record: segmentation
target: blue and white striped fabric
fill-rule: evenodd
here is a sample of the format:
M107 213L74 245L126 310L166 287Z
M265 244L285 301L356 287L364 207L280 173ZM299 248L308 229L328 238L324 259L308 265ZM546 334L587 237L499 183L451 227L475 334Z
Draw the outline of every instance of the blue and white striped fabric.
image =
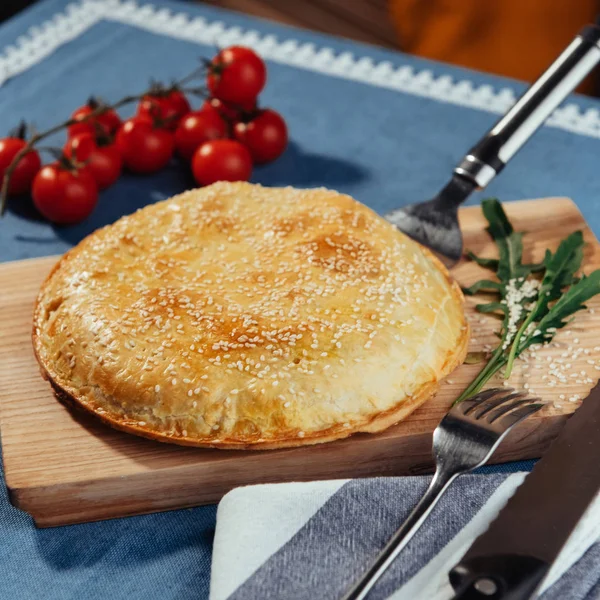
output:
M213 555L210 600L281 600L338 599L384 545L424 492L429 480L426 476L261 485L239 488L226 495L219 505ZM483 532L525 477L525 473L508 474L464 475L452 485L421 529L368 596L370 600L447 600L454 596L446 575L478 535ZM600 596L600 500L591 506L566 545L543 585L539 600L597 600Z

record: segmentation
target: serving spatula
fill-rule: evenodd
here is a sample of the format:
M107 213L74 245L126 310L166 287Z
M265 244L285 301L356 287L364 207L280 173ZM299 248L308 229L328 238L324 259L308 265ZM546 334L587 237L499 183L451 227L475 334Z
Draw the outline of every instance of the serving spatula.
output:
M578 85L600 60L600 27L588 24L574 39L555 61L515 104L467 154L455 169L451 179L433 199L394 210L385 215L386 219L418 242L434 250L446 264L451 265L458 261L462 254L463 242L457 216L457 209L475 189L484 189L519 150L532 136L558 106Z

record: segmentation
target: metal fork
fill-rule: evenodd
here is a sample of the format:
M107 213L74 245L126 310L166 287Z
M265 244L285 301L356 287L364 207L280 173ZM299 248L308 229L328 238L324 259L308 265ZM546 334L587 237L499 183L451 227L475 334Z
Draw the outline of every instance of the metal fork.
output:
M536 398L528 398L525 392L516 392L510 388L494 388L480 393L451 408L433 432L433 454L436 465L435 474L425 494L402 525L382 550L368 570L343 598L343 600L360 600L364 598L420 527L444 492L458 475L468 472L486 463L502 440L513 427L542 408L544 404Z

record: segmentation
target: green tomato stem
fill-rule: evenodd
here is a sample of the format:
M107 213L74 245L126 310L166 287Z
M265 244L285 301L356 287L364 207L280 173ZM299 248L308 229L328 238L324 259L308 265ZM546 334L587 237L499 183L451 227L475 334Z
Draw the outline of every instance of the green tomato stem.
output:
M453 405L461 402L480 390L487 381L505 364L505 360L501 345L499 345L485 367L481 370L477 376L455 401Z

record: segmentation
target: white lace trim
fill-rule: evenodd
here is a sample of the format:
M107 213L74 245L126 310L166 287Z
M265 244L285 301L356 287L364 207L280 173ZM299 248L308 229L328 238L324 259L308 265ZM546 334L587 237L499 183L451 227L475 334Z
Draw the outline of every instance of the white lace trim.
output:
M20 37L0 55L0 86L8 79L25 71L45 58L61 46L76 38L102 19L111 20L157 33L199 44L227 46L234 43L250 46L271 61L328 75L465 107L503 115L516 99L514 91L509 88L495 89L489 85L474 86L469 80L455 81L448 75L434 76L430 70L415 71L411 66L396 67L389 61L375 62L368 56L357 58L349 52L337 53L328 47L318 48L312 43L301 43L293 39L280 41L275 35L265 35L253 30L245 31L235 26L229 27L220 21L208 22L203 17L192 17L182 11L177 13L148 4L140 5L130 0L83 0L67 5L63 13L56 14L51 20L30 29L26 35ZM582 111L578 105L571 103L556 110L548 120L546 125L589 137L600 138L600 111L594 108Z

